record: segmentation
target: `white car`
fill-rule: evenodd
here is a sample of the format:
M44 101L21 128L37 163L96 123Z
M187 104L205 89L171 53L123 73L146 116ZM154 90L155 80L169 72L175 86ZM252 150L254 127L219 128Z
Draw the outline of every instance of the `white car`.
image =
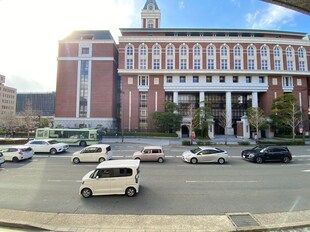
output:
M29 146L17 145L14 145L3 148L0 151L2 153L5 160L5 161L9 161L18 162L21 160L27 159L31 159L33 157L34 153L33 149Z
M34 151L36 153L42 152L43 153L49 153L53 155L57 153L64 152L68 150L69 149L69 145L65 143L61 143L56 141L56 140L51 139L48 139L44 140L34 140L30 141L24 145L30 146Z
M71 160L73 163L77 164L81 162L100 162L100 163L104 161L109 160L112 158L112 153L111 146L107 144L96 144L84 148L81 150L74 153L73 154Z
M0 151L0 168L2 164L5 163L4 157L2 153Z
M219 149L214 147L202 146L203 147L198 147L188 151L183 152L182 157L182 159L186 162L188 162L194 164L202 162L212 162L216 163L223 164L228 161L228 156L227 151Z

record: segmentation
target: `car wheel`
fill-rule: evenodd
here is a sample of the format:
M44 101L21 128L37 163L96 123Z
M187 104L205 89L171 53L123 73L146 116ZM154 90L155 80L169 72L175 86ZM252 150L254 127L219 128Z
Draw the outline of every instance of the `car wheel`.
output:
M76 164L80 163L80 162L79 158L75 157L73 160L73 163Z
M14 157L13 156L12 161L16 163L17 162L19 162L19 159L16 157Z
M290 158L287 156L286 155L283 159L284 164L285 163L289 163L290 162Z
M136 157L135 160L142 160L138 157Z
M219 164L224 164L225 163L225 159L223 158L219 158L218 161Z
M88 198L92 196L92 192L91 189L87 188L83 188L85 189L82 189L81 194L84 198Z
M262 157L258 157L255 159L256 163L257 163L261 164L263 161Z
M55 155L57 152L58 151L54 148L53 148L51 149L50 150L50 154Z
M158 162L161 163L165 162L164 161L164 160L161 156L159 159L158 157Z
M81 141L79 145L83 147L86 147L87 145L86 141Z
M105 160L105 158L104 157L100 157L98 161L99 161L99 163L106 161Z
M193 158L189 161L193 164L199 163L198 162L198 160L196 158Z
M131 187L128 187L126 190L125 194L129 197L133 197L136 193L136 192L135 188Z

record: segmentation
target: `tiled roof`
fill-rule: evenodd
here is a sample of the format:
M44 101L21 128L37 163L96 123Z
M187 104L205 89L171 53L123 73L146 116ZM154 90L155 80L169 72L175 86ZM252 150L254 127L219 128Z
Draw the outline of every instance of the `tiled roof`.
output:
M65 38L63 39L66 40L88 40L86 39L93 40L114 40L109 30L82 30L80 31L75 31Z
M150 5L150 3L154 4L155 8L155 10L159 10L158 6L156 2L156 0L147 0L143 9L146 10L149 3Z

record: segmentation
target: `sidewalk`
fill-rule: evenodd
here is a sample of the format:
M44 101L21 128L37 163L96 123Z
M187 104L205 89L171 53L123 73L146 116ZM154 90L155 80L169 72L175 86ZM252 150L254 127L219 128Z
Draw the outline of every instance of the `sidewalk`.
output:
M206 215L196 216L178 215L174 216L162 215L158 216L126 215L119 215L71 214L57 213L31 212L11 210L0 209L0 226L10 226L17 228L24 229L28 231L34 231L35 229L55 231L60 231L85 232L90 231L113 232L153 232L157 231L182 232L206 232L211 231L215 232L242 231L277 231L289 228L296 228L289 231L294 231L298 228L310 228L310 211L278 213L246 215L242 214L231 214L239 216L237 220L232 221L228 215ZM246 216L244 220L239 217Z

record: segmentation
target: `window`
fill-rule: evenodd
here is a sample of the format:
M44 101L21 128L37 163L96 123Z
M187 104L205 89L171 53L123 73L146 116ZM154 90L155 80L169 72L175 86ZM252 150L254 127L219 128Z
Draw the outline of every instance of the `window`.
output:
M168 46L167 49L167 55L169 56L173 56L174 54L174 50L172 46Z
M147 66L146 65L147 61L146 63L146 59L140 59L140 64L139 68L142 69L146 69Z
M148 86L149 84L149 77L147 76L139 76L139 86Z
M225 83L225 76L220 76L219 80L221 84L222 83Z
M227 47L226 46L222 46L221 49L221 56L227 56L228 52L227 51Z
M261 49L261 56L263 57L267 57L268 55L268 51L266 46L263 46Z
M251 57L255 56L254 48L255 47L251 46L249 47L248 48L248 56Z
M287 70L291 71L295 70L294 69L293 61L289 60L287 62Z
M299 48L298 51L298 58L304 58L305 57L304 53L304 49L303 48Z
M293 87L293 81L292 77L288 76L284 77L283 76L282 82L283 80L283 87Z
M195 70L200 69L200 59L195 59L194 62L194 69L197 69Z
M154 28L155 26L153 25L155 25L153 20L148 20L147 23L147 28Z
M160 47L158 46L154 46L153 51L153 55L156 56L160 55Z
M197 76L193 76L193 83L199 83L199 77Z
M279 60L275 60L275 70L281 70L281 61Z
M264 83L265 82L264 77L265 76L259 76L259 83Z
M233 83L238 83L238 76L233 76Z
M213 70L215 68L214 65L214 59L208 59L207 63L208 61L207 65L208 69Z
M187 60L185 59L181 59L181 63L180 61L181 65L180 69L187 69Z
M293 57L293 51L291 47L288 47L286 51L286 56L289 57Z
M186 77L184 76L180 76L180 83L185 83L186 81Z
M180 55L183 56L187 56L187 47L186 46L182 46L180 49Z
M126 62L126 69L133 69L133 59L127 59Z
M174 59L167 59L167 69L174 69L173 60Z
M251 83L251 76L246 76L246 83Z
M261 60L261 69L264 70L268 70L268 60Z
M145 47L144 45L140 47L140 55L144 56L147 55L147 51L146 46Z
M130 44L127 48L127 52L125 53L129 56L132 56L133 54L133 48Z
M83 47L81 51L81 54L84 55L88 55L90 51L91 50L87 47L88 48L84 47Z
M167 76L166 79L167 84L168 83L172 83L172 76Z
M305 68L305 61L299 61L299 70L302 71L306 71Z
M201 54L201 50L199 46L195 46L194 49L194 56L200 56Z
M153 62L153 69L160 69L160 59L154 59Z
M255 64L254 59L249 59L248 62L248 69L250 70L254 70L255 68Z
M212 81L212 76L206 76L206 81L207 83L211 83Z
M241 70L241 60L237 59L235 61L235 67L233 67L237 70Z
M234 50L234 56L241 56L241 48L238 46L236 46Z
M214 48L212 46L208 46L207 51L207 55L210 56L214 56Z
M221 69L223 70L227 70L228 68L228 60L226 59L221 59Z
M278 46L274 48L274 56L276 57L280 57L281 53L280 55L280 48Z

